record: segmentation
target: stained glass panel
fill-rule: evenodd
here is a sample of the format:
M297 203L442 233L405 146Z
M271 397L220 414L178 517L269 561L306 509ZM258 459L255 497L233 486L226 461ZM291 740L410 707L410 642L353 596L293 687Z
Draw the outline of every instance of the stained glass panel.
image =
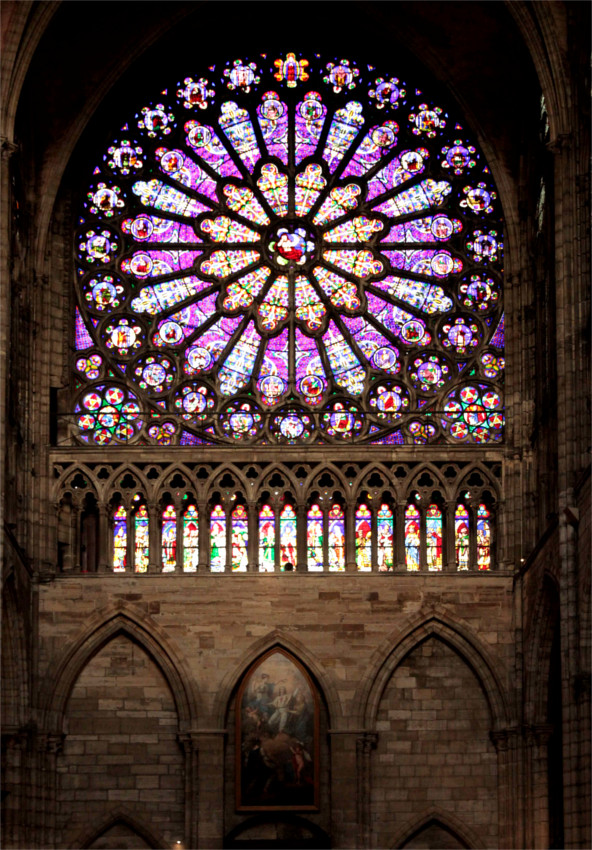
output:
M273 572L275 569L275 514L273 509L268 505L264 505L259 512L259 572Z
M355 519L356 559L357 569L360 571L372 571L372 515L366 504L361 504L357 509Z
M198 567L199 557L199 524L197 507L191 503L185 510L183 516L183 572L196 572Z
M286 505L280 513L280 557L281 569L284 570L287 564L291 564L294 569L297 563L297 521L295 509L290 505Z
M328 516L328 545L329 567L329 571L341 571L345 570L345 521L343 509L335 503L330 510Z
M420 545L421 523L421 516L419 511L415 505L409 504L406 509L405 514L405 553L406 567L408 571L420 571Z
M177 563L177 521L175 509L173 505L169 505L163 510L162 517L161 535L162 555L162 571L167 572L174 571Z
M136 511L134 517L134 571L142 573L148 571L149 557L149 520L147 510L145 505L141 505Z
M327 62L319 56L261 54L255 59L235 59L161 86L154 102L147 102L107 146L83 191L75 243L77 302L73 319L75 349L83 354L74 362L76 439L89 445L160 444L230 445L237 438L227 419L248 399L259 425L241 433L243 443L321 444L343 440L343 433L329 424L337 409L355 414L356 424L348 429L348 440L378 444L393 441L392 420L377 402L374 379L397 402L386 379L398 376L397 444L497 444L503 439L503 224L498 195L482 154L456 117L408 82L345 58ZM178 421L183 382L201 375L208 382L211 416ZM105 392L123 393L120 408L105 401ZM280 423L302 423L287 436ZM104 384L116 375L125 386Z
M120 506L115 510L114 515L113 555L113 571L118 572L126 571L127 563L127 512L124 506Z
M458 570L469 570L469 512L467 508L463 503L458 503L455 513L455 542L456 564Z
M442 513L438 506L434 504L430 504L426 513L426 550L428 571L442 571Z
M307 519L307 565L309 571L322 571L324 568L324 542L323 519L323 512L317 504L313 504L308 512Z
M490 513L485 504L479 504L477 512L477 561L479 570L489 570L491 567L491 547L492 537Z
M210 568L212 572L224 572L226 565L227 555L226 551L227 547L227 541L226 537L227 523L225 511L221 505L217 505L211 510L210 521Z
M242 505L238 505L232 512L231 521L232 572L246 572L248 568L248 520L246 508Z
M379 571L390 571L394 569L394 527L393 512L389 506L383 503L380 507L377 514L377 563Z

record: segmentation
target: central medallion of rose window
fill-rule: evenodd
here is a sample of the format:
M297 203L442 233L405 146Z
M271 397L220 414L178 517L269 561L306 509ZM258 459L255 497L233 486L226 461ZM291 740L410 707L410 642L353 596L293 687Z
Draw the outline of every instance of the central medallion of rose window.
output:
M289 225L278 228L268 244L270 258L282 267L292 266L302 267L313 258L315 249L315 240L305 227Z

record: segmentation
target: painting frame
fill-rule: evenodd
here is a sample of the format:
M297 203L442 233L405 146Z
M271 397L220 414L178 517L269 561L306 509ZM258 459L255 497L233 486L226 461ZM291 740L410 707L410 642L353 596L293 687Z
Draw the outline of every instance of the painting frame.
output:
M320 708L318 691L306 669L295 657L280 647L274 647L264 654L247 671L239 688L236 701L235 744L235 805L237 811L285 811L318 812L320 808L320 743L319 730Z

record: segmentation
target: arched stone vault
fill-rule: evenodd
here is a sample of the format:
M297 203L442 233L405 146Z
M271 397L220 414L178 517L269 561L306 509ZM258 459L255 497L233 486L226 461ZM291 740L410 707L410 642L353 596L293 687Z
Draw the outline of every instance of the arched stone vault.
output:
M436 637L452 648L473 671L483 690L490 710L492 729L505 729L509 721L509 704L502 677L488 653L476 638L465 628L439 614L412 624L400 632L389 636L374 654L355 696L352 710L362 728L373 729L382 693L397 667L412 650L431 637Z
M41 714L47 731L62 733L66 708L71 691L81 672L91 659L115 636L123 634L143 648L161 671L170 687L177 709L180 731L185 731L197 723L200 715L198 695L190 674L171 642L152 618L121 606L96 613L91 622L77 640L73 640L60 659L55 662L46 679L50 686L40 694L39 701Z

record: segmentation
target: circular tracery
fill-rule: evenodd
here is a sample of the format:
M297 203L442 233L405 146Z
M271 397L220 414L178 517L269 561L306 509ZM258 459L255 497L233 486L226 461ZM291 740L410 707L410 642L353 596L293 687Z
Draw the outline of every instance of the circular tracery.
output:
M502 432L503 316L501 309L501 226L491 174L460 124L413 87L346 60L327 61L316 59L237 61L198 77L188 77L139 111L109 147L87 193L78 238L79 309L76 318L77 429L81 439L106 444L142 439L159 443L359 441L395 443L499 441ZM130 387L134 419L110 407L106 376ZM102 414L88 410L89 391Z

